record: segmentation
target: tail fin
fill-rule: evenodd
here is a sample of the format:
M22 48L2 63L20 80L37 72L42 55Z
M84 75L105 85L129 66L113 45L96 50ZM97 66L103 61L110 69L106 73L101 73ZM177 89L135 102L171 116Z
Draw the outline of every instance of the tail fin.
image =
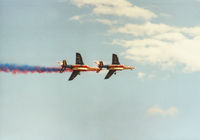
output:
M97 65L99 69L95 72L98 73L102 70L103 66L102 68L103 64L103 61L98 61L100 62L96 61L95 62Z
M98 61L100 62L96 61L95 62L99 68L102 68L103 64L103 61Z
M99 61L98 65L99 69L97 72L97 73L101 71L103 67L103 61Z
M68 65L67 64L66 60L63 60L63 65L64 67Z
M67 64L66 60L63 60L62 67L60 70L60 73L64 72L67 66Z
M101 68L102 68L103 64L103 61L99 61L98 67Z

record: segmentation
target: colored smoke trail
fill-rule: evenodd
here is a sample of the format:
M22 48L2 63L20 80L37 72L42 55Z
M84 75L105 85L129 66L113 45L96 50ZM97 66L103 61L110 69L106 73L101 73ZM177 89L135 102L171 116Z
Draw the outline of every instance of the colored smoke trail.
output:
M8 64L1 64L0 62L0 72L12 72L14 74L20 73L24 74L31 73L59 73L59 72L61 68L59 67L46 67L36 66L24 65ZM64 71L71 71L68 69L66 70Z

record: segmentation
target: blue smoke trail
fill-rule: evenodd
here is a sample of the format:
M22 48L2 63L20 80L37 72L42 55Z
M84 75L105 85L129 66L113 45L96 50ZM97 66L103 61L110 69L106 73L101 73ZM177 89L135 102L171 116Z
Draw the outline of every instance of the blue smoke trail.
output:
M46 67L36 66L24 65L8 64L1 64L0 62L0 72L12 72L14 74L19 73L23 73L25 74L29 72L32 73L45 73L45 72L47 73L58 72L60 71L60 67Z

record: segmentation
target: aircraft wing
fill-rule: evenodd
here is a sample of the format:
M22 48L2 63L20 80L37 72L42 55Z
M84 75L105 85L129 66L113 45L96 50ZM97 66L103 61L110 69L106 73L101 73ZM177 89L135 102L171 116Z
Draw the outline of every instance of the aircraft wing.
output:
M84 65L82 58L80 53L76 53L76 64L83 65Z
M79 73L80 75L80 71L78 70L74 70L71 75L69 79L69 81L74 79Z
M105 79L106 79L110 78L113 74L113 73L117 71L115 70L109 70L109 71L106 76Z
M118 58L116 54L113 54L112 57L112 64L120 65L118 64L120 64Z

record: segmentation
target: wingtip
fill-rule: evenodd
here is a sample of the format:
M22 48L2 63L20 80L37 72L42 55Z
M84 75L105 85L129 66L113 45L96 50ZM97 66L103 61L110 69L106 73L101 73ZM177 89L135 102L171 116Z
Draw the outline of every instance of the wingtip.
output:
M68 80L68 81L72 81L73 79L72 80L70 76Z

